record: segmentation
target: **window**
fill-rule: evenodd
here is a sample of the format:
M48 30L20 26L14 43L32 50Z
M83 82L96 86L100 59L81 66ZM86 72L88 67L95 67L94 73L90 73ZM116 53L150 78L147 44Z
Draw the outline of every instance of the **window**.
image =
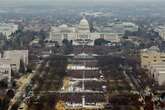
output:
M64 35L64 39L68 39L68 34L64 34L63 37Z
M104 34L100 34L100 38L104 38Z
M143 58L150 58L147 56L143 56Z
M165 58L165 56L160 56L160 58Z

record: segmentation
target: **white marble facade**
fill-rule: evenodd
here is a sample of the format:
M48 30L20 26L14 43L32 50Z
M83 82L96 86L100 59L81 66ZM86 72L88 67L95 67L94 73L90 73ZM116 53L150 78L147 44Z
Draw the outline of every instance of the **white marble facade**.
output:
M88 22L86 18L84 16L83 18L80 22L78 26L72 27L68 27L68 26L64 24L60 26L56 27L58 26L52 26L51 29L49 37L50 42L51 41L57 41L61 46L62 44L63 39L67 39L73 42L73 45L94 45L94 40L102 37L103 38L106 40L113 42L119 42L120 40L119 36L116 35L118 34L108 33L103 33L93 32L95 33L90 32L90 27Z

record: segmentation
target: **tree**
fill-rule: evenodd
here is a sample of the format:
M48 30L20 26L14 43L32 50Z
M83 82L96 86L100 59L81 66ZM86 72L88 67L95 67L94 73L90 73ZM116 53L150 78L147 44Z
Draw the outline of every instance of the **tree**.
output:
M123 36L124 37L128 38L126 37L130 36L135 36L136 35L136 31L134 32L133 32L126 30Z
M1 105L2 110L7 110L8 109L11 98L7 95L6 95L4 99L2 101L2 107Z
M26 72L28 73L32 73L32 70L30 66L28 64Z
M63 42L63 44L67 46L68 44L69 46L69 40L67 39L65 39L61 42Z
M19 72L21 73L25 73L26 71L25 70L25 66L23 60L21 58L20 63Z
M1 82L0 80L0 88L6 88L7 86L7 85L6 81L2 80Z
M73 49L72 42L72 41L67 40L69 39L64 39L63 41L64 49L64 53L67 54L71 53Z
M0 96L0 110L2 106L2 98Z
M14 91L11 89L9 89L6 94L9 98L13 98L14 96Z
M98 45L99 46L109 43L111 41L108 41L102 38L98 38L100 39L97 39L94 41L94 45Z
M63 101L59 101L55 106L55 110L65 110L64 102Z
M92 22L88 25L90 25L90 32L95 32L96 31Z

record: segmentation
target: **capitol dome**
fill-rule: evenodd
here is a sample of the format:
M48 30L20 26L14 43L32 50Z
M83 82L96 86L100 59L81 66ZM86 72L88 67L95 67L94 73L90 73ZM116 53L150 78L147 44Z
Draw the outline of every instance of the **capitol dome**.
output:
M80 21L79 28L78 26L79 31L80 31L83 32L81 31L86 32L90 32L90 29L89 24L86 18L85 17Z

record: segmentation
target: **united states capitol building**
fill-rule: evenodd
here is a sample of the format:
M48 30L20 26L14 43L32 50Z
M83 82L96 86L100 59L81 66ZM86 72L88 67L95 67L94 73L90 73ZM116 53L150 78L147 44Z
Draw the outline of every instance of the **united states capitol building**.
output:
M94 45L94 41L99 38L104 38L106 40L117 43L120 42L120 37L116 34L112 33L96 32L91 32L90 29L89 23L87 19L84 17L83 17L78 26L77 24L76 26L69 27L65 24L58 26L52 26L49 34L49 39L47 40L52 41L56 41L60 44L58 45L62 45L63 40L66 39L73 42L71 43L74 45L90 45L90 46Z

